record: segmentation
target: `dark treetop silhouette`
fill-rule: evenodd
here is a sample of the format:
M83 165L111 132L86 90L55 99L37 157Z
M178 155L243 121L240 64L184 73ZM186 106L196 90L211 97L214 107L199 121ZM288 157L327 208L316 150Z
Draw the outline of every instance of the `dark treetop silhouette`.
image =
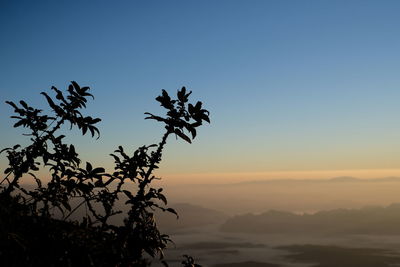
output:
M177 99L171 99L165 90L155 99L167 110L165 118L148 113L146 119L153 119L164 124L166 130L160 143L140 147L130 156L120 145L111 156L115 159L114 173L107 173L103 167L95 167L87 161L84 168L73 144L67 144L62 140L65 136L58 133L63 125L69 124L69 128L78 127L84 136L89 131L92 137L101 135L96 125L101 119L82 115L81 110L85 108L89 97L94 98L89 92L89 87L81 87L75 82L71 82L65 94L55 87L51 88L56 98L42 92L54 114L44 116L41 110L30 107L25 101L19 101L20 105L7 101L17 115L11 117L17 120L13 127L23 127L28 128L31 144L25 147L18 145L0 151L7 154L9 167L4 170L5 175L0 184L0 266L148 266L153 258L158 256L164 264L163 251L171 240L168 235L162 234L158 230L154 216L154 211L159 210L176 214L175 210L167 207L167 201L162 188L153 188L150 183L157 178L153 174L161 160L162 152L168 137L172 134L190 143L196 137L196 128L202 125L203 121L209 122L209 112L202 108L202 103L198 102L194 105L188 103L189 94L184 87L177 92ZM108 219L123 212L117 209L115 202L125 198L130 210L124 216L123 225L113 225ZM38 173L40 167L48 168L51 178L47 185L43 184ZM182 265L187 266L198 266L190 256L185 255ZM83 209L85 214L82 220L71 219L78 209ZM30 177L34 182L34 188L22 186L20 182ZM133 191L131 185L136 185Z

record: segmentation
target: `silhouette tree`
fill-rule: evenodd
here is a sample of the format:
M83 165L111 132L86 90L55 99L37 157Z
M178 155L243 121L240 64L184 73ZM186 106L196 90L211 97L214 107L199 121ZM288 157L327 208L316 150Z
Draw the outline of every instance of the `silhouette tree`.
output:
M158 121L165 125L165 130L160 143L140 147L130 155L121 145L111 155L115 162L114 172L109 173L102 167L93 166L89 161L83 164L73 144L64 143L65 136L59 133L62 127L69 124L69 129L77 127L84 135L88 133L99 138L100 133L96 125L101 119L83 115L82 112L89 98L95 98L89 92L89 87L80 87L76 82L72 81L65 93L52 86L53 97L45 92L41 93L45 98L52 111L52 115L43 114L43 110L33 108L23 101L18 105L13 102L7 101L14 109L16 122L13 127L23 127L29 129L30 144L25 147L18 145L1 150L0 153L6 153L9 165L4 171L5 176L0 183L0 266L149 266L152 259L159 257L162 262L167 265L163 258L163 251L171 240L168 235L159 232L154 215L156 210L172 213L178 216L175 210L167 206L167 200L162 188L154 188L151 183L158 178L153 175L161 160L163 149L170 135L175 135L189 143L195 138L197 128L205 121L209 123L209 112L203 108L200 101L193 105L189 103L190 93L184 87L177 92L177 99L172 99L164 89L156 99L167 111L164 117L146 113L146 118ZM118 214L124 214L123 225L112 224L109 219ZM40 177L39 169L49 170L50 180L46 185ZM186 267L197 267L192 257L185 255L182 265ZM124 198L130 210L126 213L116 207L116 203ZM82 220L72 219L78 210L85 210ZM22 186L21 181L33 180L35 187ZM128 188L136 185L134 190Z

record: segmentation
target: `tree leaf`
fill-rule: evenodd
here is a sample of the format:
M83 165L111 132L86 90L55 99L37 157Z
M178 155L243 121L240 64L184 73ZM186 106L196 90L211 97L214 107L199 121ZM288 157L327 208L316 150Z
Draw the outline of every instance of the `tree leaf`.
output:
M91 172L93 168L92 167L91 163L87 162L86 163L86 170L87 172Z
M188 142L189 143L191 143L191 139L186 135L179 129L176 128L174 131L174 133L180 137L184 140Z
M133 196L131 192L126 190L122 190L126 196L130 199L133 199Z

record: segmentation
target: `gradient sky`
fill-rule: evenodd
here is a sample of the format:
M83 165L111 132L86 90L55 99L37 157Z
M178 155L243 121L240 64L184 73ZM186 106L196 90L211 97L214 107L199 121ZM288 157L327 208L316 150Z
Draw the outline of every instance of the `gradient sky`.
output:
M115 1L13 1L1 0L0 5L0 107L1 147L23 142L18 130L12 129L11 110L3 101L24 99L33 106L43 106L43 98L38 94L54 85L64 89L71 80L91 87L96 99L90 104L86 113L103 119L99 127L102 132L101 139L94 141L75 132L70 140L76 143L82 157L96 163L111 166L112 160L107 155L120 145L133 149L141 145L158 142L164 128L154 122L144 120L143 112L161 111L154 99L163 88L172 93L183 85L193 91L192 100L202 100L211 113L212 124L199 129L198 137L191 146L171 138L164 154L162 173L172 178L191 179L227 180L231 177L252 179L311 176L356 175L371 170L374 176L400 175L400 1Z

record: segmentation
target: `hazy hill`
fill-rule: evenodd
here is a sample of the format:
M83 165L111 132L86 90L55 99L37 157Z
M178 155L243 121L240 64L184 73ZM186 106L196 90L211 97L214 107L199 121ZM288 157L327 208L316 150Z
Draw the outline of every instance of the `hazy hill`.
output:
M233 217L227 220L221 227L221 231L232 232L259 233L298 233L303 234L312 233L335 234L400 234L400 204L393 204L387 207L368 207L360 209L339 209L317 212L313 214L306 214L300 215L289 212L285 212L272 210L258 215L248 214Z
M323 210L329 210L341 208L359 208L372 205L386 206L399 201L400 177L391 177L372 179L365 179L350 177L337 177L330 179L286 179L264 180L227 184L222 184L214 185L210 184L198 185L166 185L166 190L170 202L181 203L195 203L202 206L222 211L230 215L235 215L249 212L254 213L259 213L271 209L284 210L292 212L313 212Z
M286 183L288 184L315 183L341 183L352 182L367 183L396 182L400 182L400 177L393 177L373 178L363 179L355 177L347 176L338 176L340 177L335 177L328 179L277 179L259 180L249 181L230 184L234 186L248 184L282 184Z
M188 228L203 226L210 224L219 224L224 222L228 219L227 215L221 212L212 209L204 208L200 206L184 203L182 203L169 205L177 211L179 215L179 220L175 215L170 213L158 212L156 215L156 217L158 224L163 231L178 231L183 229Z

